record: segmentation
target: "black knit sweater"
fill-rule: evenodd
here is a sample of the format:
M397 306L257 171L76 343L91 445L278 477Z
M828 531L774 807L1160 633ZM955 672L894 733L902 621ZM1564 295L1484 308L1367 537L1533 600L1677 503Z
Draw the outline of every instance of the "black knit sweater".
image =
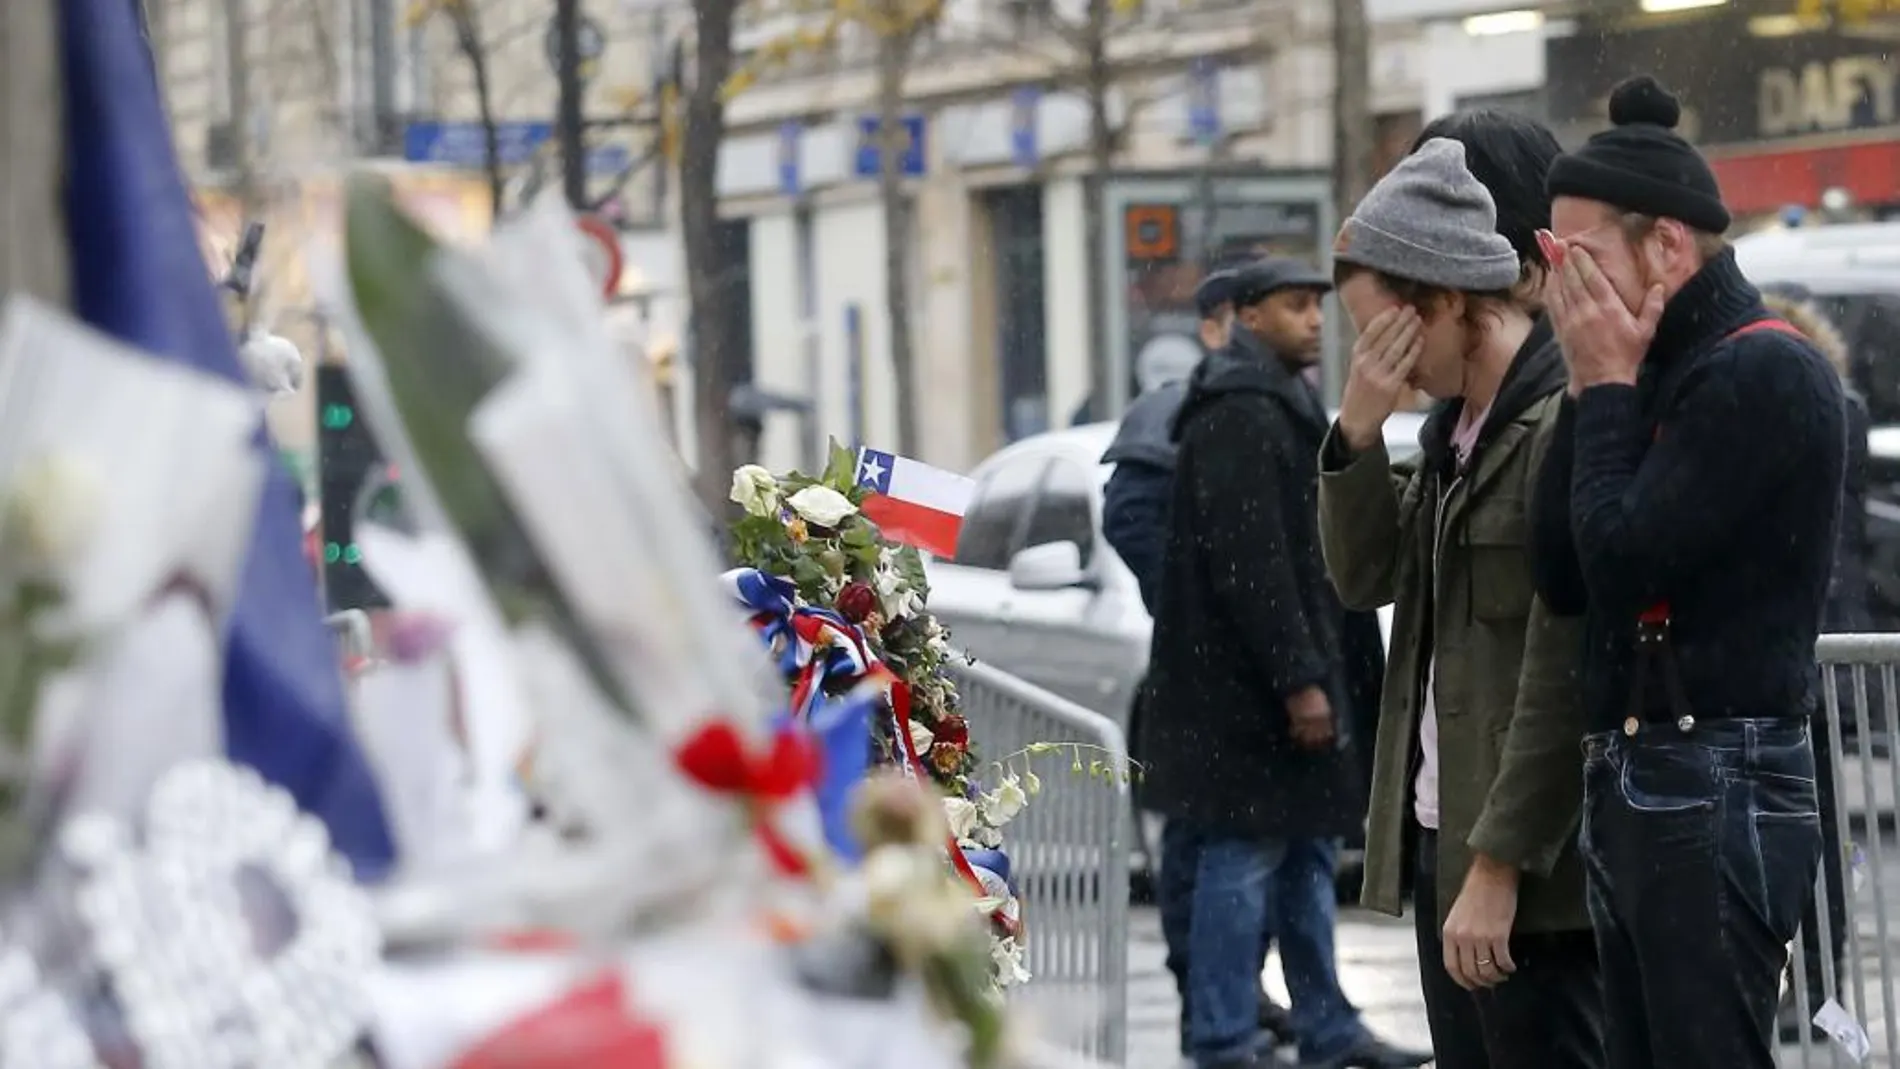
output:
M1583 688L1594 731L1616 728L1630 712L1638 615L1660 601L1671 609L1671 640L1691 709L1698 718L1804 716L1819 703L1819 677L1814 655L1839 522L1846 440L1842 387L1822 355L1802 338L1773 330L1735 331L1770 316L1729 253L1712 261L1669 301L1636 386L1592 386L1565 407L1534 496L1534 565L1540 593L1554 611L1587 616ZM1651 672L1643 684L1645 719L1675 719L1659 672Z

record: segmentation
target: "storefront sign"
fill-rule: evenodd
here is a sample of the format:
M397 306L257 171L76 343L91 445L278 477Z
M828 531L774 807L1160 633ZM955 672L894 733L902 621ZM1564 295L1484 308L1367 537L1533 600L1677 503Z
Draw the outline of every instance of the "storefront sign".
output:
M1725 6L1704 17L1647 27L1621 27L1585 22L1576 34L1547 41L1547 88L1550 118L1568 142L1608 125L1605 102L1611 87L1637 72L1654 74L1682 99L1685 114L1678 131L1703 146L1740 146L1813 135L1900 126L1900 55L1879 53L1868 40L1826 31L1765 38L1750 33L1747 15Z
M1889 56L1876 54L1845 57L1826 62L1818 61L1796 66L1771 67L1760 72L1758 93L1759 111L1757 128L1763 139L1886 126L1900 122L1896 112L1896 89L1900 87L1900 70Z

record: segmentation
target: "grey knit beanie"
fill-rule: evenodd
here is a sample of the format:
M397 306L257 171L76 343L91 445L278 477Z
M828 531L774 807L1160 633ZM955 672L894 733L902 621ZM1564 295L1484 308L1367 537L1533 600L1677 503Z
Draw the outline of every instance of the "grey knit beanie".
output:
M1467 169L1464 146L1458 141L1435 137L1396 165L1360 202L1339 232L1334 245L1334 260L1373 269L1393 276L1453 290L1472 291L1508 290L1520 279L1520 261L1509 241L1496 232L1496 208L1491 194Z

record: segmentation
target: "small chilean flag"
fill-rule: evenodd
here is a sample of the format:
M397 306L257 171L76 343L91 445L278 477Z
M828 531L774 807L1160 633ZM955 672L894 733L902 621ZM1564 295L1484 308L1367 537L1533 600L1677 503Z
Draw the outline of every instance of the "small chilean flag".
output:
M863 503L863 513L891 540L907 544L943 558L954 558L962 519L975 490L972 480L916 461L863 447L857 457L857 485L869 492Z

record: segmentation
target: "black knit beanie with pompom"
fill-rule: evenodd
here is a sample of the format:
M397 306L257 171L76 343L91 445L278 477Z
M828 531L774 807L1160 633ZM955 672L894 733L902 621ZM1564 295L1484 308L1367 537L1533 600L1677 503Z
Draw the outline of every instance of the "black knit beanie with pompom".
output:
M1580 150L1559 156L1551 165L1546 184L1550 196L1572 196L1601 202L1629 212L1675 219L1697 230L1721 235L1732 221L1711 168L1699 152L1674 131L1681 113L1679 101L1650 76L1633 77L1617 85L1609 97L1609 114L1613 127L1593 135Z

